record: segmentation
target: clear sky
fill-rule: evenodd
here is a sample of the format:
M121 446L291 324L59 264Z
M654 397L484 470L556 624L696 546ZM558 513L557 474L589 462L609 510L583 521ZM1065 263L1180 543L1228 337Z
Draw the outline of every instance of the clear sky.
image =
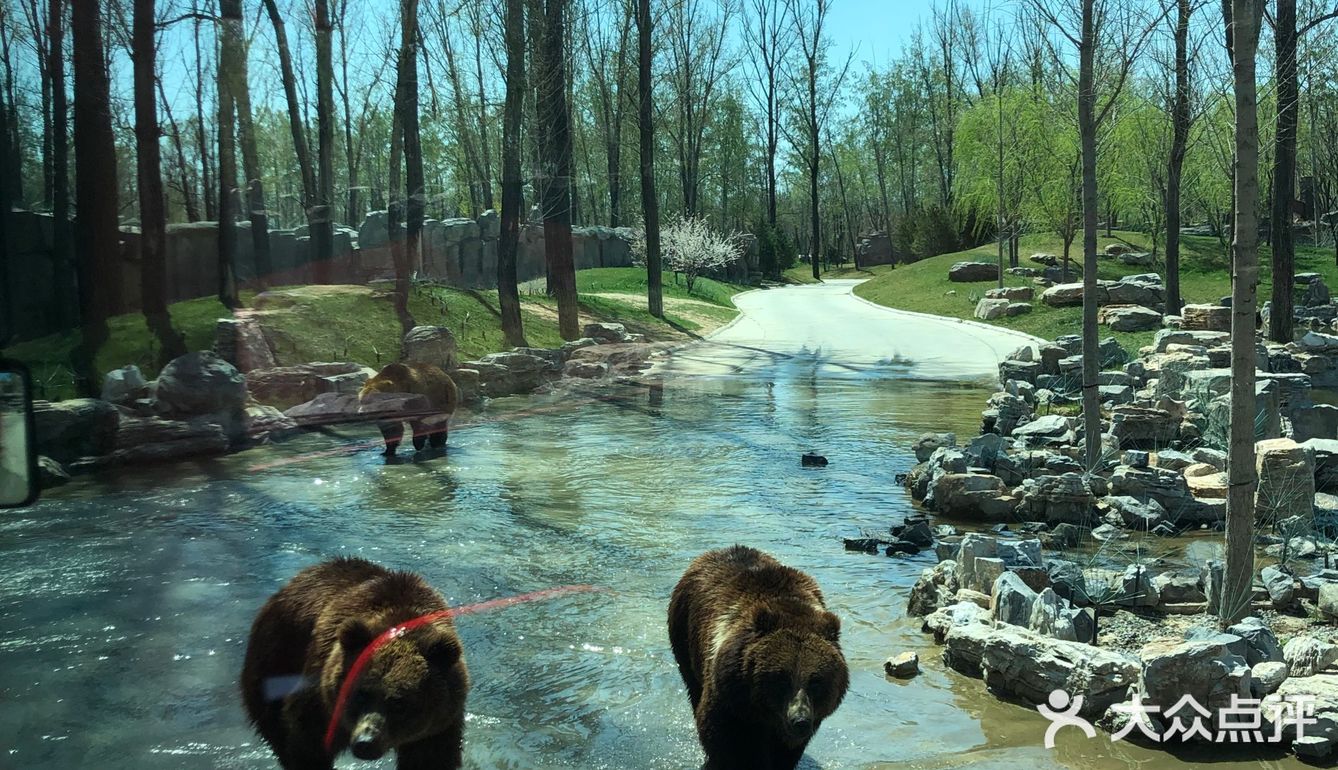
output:
M855 52L854 67L862 72L865 63L884 65L894 57L908 40L921 21L928 21L936 0L833 0L829 18L831 36L834 46L834 59L842 61L852 48Z

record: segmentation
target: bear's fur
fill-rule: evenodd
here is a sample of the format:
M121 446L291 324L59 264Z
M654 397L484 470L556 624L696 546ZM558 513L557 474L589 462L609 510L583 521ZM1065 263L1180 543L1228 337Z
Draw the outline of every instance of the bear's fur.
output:
M421 450L429 443L434 448L444 447L447 442L449 420L456 408L459 398L457 385L444 370L434 365L409 362L398 362L387 365L365 383L358 397L362 402L373 394L406 393L425 396L433 408L439 410L438 414L411 419L412 441L416 450ZM386 420L378 423L386 444L385 455L393 456L403 437L403 422L399 420Z
M251 721L286 770L328 770L346 747L357 757L370 760L395 749L400 770L460 768L465 708L469 679L459 639L449 616L415 629L380 646L360 677L341 719L331 754L322 743L346 672L363 649L387 628L448 607L442 597L414 573L392 571L359 558L339 558L305 569L268 600L254 621L240 681L244 704Z
M708 768L723 770L793 770L822 721L837 709L848 687L848 669L839 644L840 619L826 609L820 589L812 577L752 548L735 546L702 554L691 564L673 591L667 620L672 648L691 701Z

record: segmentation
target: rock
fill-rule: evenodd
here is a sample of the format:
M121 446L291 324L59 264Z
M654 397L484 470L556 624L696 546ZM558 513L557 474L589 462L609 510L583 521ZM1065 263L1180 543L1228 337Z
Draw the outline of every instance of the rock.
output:
M1315 459L1315 482L1317 490L1331 493L1338 492L1338 440L1312 438L1302 444L1313 452Z
M1307 522L1313 518L1315 460L1311 451L1289 439L1281 438L1256 442L1256 468L1258 483L1255 499L1255 521L1274 522L1297 515Z
M1041 520L1051 524L1084 524L1088 522L1095 496L1087 476L1076 472L1068 472L1057 475L1048 475L1024 482L1021 503L1018 508L1019 513L1033 520Z
M912 447L918 462L926 462L933 455L934 451L941 447L956 447L956 435L952 433L924 433L913 443Z
M809 451L801 456L801 467L825 467L829 464L826 457Z
M1078 305L1082 305L1082 295L1083 287L1082 283L1061 283L1046 289L1042 294L1041 301L1045 304L1052 307L1058 307Z
M982 433L992 432L1004 436L1009 436L1016 427L1033 419L1030 408L1024 398L1005 392L998 392L991 395L987 402L987 407L982 413ZM1001 372L1008 374L1016 374L1027 375L1021 372L1004 372L1004 365L1011 363L1006 361L1001 364ZM1034 367L1035 363L1020 364L1025 367ZM1017 379L1014 377L1005 377L1004 379Z
M1079 715L1093 719L1114 703L1124 701L1138 674L1138 662L1128 655L1104 650L1086 644L1047 638L1023 628L1000 626L992 630L976 625L954 627L946 636L945 661L951 653L966 652L962 657L969 659L969 648L979 648L979 667L991 691L1019 698L1028 703L1045 703L1053 691L1060 690L1083 698ZM974 646L966 636L979 635L978 642Z
M39 489L43 491L61 486L71 480L71 475L62 464L51 458L40 454L37 459L38 483Z
M1228 481L1225 473L1216 471L1213 467L1205 464L1195 464L1183 470L1191 494L1197 498L1220 499L1226 500L1228 488Z
M97 399L71 399L59 402L33 401L37 453L64 465L81 458L105 455L113 450L120 413L111 403Z
M1285 662L1275 661L1262 661L1252 666L1251 671L1252 697L1261 698L1274 692L1279 688L1288 675L1288 667Z
M1156 713L1150 713L1142 705L1141 701L1130 700L1120 704L1114 704L1097 720L1096 726L1112 736L1112 742L1115 735L1120 735L1122 740L1150 747L1157 745L1166 729L1162 721Z
M1123 572L1117 599L1117 603L1129 607L1156 607L1160 602L1160 598L1148 568L1142 565L1130 564Z
M539 386L554 370L553 362L533 354L514 352L500 352L487 355L477 361L464 363L463 367L478 370L480 378L479 387L482 394L491 398L530 392ZM578 354L586 352L582 349Z
M1172 516L1182 515L1189 504L1193 501L1185 477L1179 473L1159 468L1151 468L1139 469L1122 465L1116 468L1112 475L1110 492L1114 495L1129 496L1139 500L1154 500Z
M221 454L229 449L230 439L223 426L206 418L198 418L188 421L165 420L155 417L144 418L123 416L120 421L116 437L116 448L108 457L109 464L142 464L178 460L183 458Z
M1245 656L1247 664L1253 667L1264 662L1280 662L1284 660L1283 651L1276 636L1258 617L1250 616L1227 628L1227 633L1241 637L1245 641L1247 648Z
M992 617L997 621L1013 625L1026 627L1030 620L1033 605L1038 597L1015 573L1005 572L996 579L991 592L991 607Z
M1003 299L1012 302L1026 302L1034 299L1034 289L1029 286L1021 286L1019 287L1012 287L996 288L987 290L985 294L986 298L995 299Z
M1033 604L1027 627L1038 634L1061 640L1087 642L1090 637L1090 631L1085 638L1080 638L1078 625L1086 626L1086 620L1076 623L1076 618L1084 613L1071 607L1048 586L1040 591Z
M1250 672L1243 658L1230 652L1225 645L1212 641L1181 641L1163 639L1150 642L1141 649L1142 669L1138 684L1146 703L1159 706L1165 712L1187 695L1211 713L1233 706L1232 697L1246 698L1250 697Z
M1124 526L1132 530L1143 532L1150 532L1160 524L1168 520L1167 512L1157 500L1150 498L1144 501L1127 495L1112 495L1105 498L1103 502L1117 515Z
M1010 303L1008 299L1002 299L982 298L977 304L973 314L975 318L983 320L994 320L1005 316Z
M597 339L589 337L583 337L572 341L564 342L560 348L563 359L569 358L575 351L593 346L599 344Z
M104 377L101 394L102 400L116 404L127 405L138 399L148 397L148 384L137 366L129 365L107 373Z
M1319 641L1309 636L1299 636L1291 638L1283 648L1283 660L1287 664L1290 677L1308 677L1323 671L1338 662L1338 646Z
M1117 440L1121 449L1138 449L1157 450L1168 446L1178 438L1180 424L1167 410L1127 405L1122 405L1112 408L1111 433Z
M1149 467L1150 461L1150 455L1147 451L1133 450L1128 450L1123 453L1121 463L1136 468L1145 468Z
M989 595L969 588L960 588L954 596L953 603L960 602L971 602L982 608L987 610L990 608L991 598Z
M1206 609L1209 614L1214 615L1218 614L1223 589L1224 571L1223 565L1220 561L1210 560L1203 565L1201 572L1201 585L1203 586L1206 600Z
M1004 314L1007 317L1013 317L1028 314L1032 311L1033 307L1031 303L1025 302L1010 302L1005 309Z
M214 352L244 373L257 369L272 368L277 366L273 351L258 320L250 315L248 310L236 310L233 317L217 319L215 330Z
M354 394L322 393L311 400L285 410L284 414L299 425L321 424L359 420L359 398Z
M617 323L590 323L583 326L582 337L592 338L602 343L619 343L628 341L628 334L624 325Z
M1008 494L1008 490L999 477L982 473L948 473L936 477L925 500L925 506L935 511L954 516L986 521L996 521L1010 518L1018 503Z
M1109 305L1101 309L1099 321L1114 331L1128 332L1145 331L1160 328L1162 324L1162 314L1154 310L1137 305Z
M908 651L887 659L884 663L884 670L887 676L900 679L910 678L919 673L919 662L918 655L912 651Z
M566 363L563 370L563 375L567 377L585 379L599 379L605 377L609 371L608 363L577 360L571 360Z
M934 545L934 532L927 517L923 516L906 517L903 526L893 528L893 534L899 538L923 548L928 548Z
M999 277L999 266L994 263L963 261L954 264L949 268L948 279L953 282L972 282L997 281Z
M1300 594L1297 587L1297 581L1290 573L1276 566L1264 567L1261 573L1261 581L1267 591L1274 609L1280 612L1292 612L1299 609Z
M261 441L282 437L298 429L296 422L275 407L259 404L251 404L244 408L244 424L246 433L252 440Z
M995 538L977 533L966 533L959 547L955 571L959 587L982 591L982 583L977 578L977 561L981 558L996 558L998 542ZM992 591L993 577L990 582L983 584L983 592Z
M1229 332L1231 324L1231 308L1208 304L1190 304L1182 307L1182 329L1190 331L1202 331Z
M975 465L992 471L998 458L1006 454L1007 447L1011 445L1011 441L997 434L991 433L986 433L972 439L966 447L966 451ZM955 444L955 434L937 434L951 437ZM921 455L918 445L916 449L917 458ZM930 436L935 434L925 434Z
M1059 439L1071 434L1072 428L1070 418L1060 415L1044 415L1013 429L1012 433L1013 437L1044 444L1046 440Z
M1338 620L1338 583L1325 583L1319 587L1316 608L1325 620L1332 621Z
M1034 385L1040 370L1040 363L1032 361L1022 361L1010 359L1006 359L999 364L999 374L1000 382L1019 381Z
M1152 583L1162 605L1173 604L1189 604L1206 602L1206 597L1199 585L1199 580L1198 576L1166 572L1157 575L1152 579Z
M1128 252L1118 255L1118 261L1123 264L1134 266L1151 267L1155 265L1156 259L1150 252Z
M448 371L457 367L456 353L457 344L453 333L447 327L433 326L416 326L405 335L402 342L403 360L408 362L430 364Z
M955 628L968 625L979 625L987 629L990 619L988 610L973 602L963 601L933 612L925 618L922 629L927 633L932 633L936 643L943 644L948 634Z
M923 617L954 602L953 598L959 589L956 561L947 560L923 570L920 577L911 589L907 612L910 616Z
M332 392L343 393L356 393L373 372L355 363L313 363L284 367L252 370L245 375L247 389L251 398L263 404L285 408L312 400L322 393Z
M1262 711L1282 723L1282 740L1292 740L1292 750L1299 757L1313 761L1327 760L1331 757L1338 734L1338 674L1325 672L1307 676L1299 676L1294 672L1281 683L1273 694L1266 697L1261 705ZM1302 735L1297 736L1298 706L1303 702L1307 704L1302 712L1306 717ZM1313 707L1313 715L1307 714Z
M185 354L169 362L160 373L154 393L154 408L159 416L175 419L187 419L202 416L216 417L230 435L235 435L243 429L241 415L248 394L245 377L231 364L208 350Z
M1338 350L1338 336L1311 331L1307 331L1296 344L1302 351L1312 353L1325 353Z

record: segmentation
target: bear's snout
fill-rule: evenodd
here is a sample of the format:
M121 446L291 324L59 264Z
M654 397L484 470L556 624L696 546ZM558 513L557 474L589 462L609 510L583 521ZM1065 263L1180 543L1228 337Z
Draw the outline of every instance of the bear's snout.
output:
M373 713L364 715L359 720L354 730L350 746L351 753L359 760L377 760L386 753L386 746L383 738L385 721L382 715Z
M791 739L796 743L808 740L812 737L814 730L814 715L811 701L808 695L804 690L799 690L791 700L786 709L786 731Z

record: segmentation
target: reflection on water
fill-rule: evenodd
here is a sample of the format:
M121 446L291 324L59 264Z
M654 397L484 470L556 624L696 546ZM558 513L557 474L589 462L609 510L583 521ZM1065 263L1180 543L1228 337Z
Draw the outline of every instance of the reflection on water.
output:
M802 356L780 361L755 376L675 378L660 388L633 387L517 419L486 419L454 430L446 457L386 465L374 428L313 436L232 456L77 482L35 507L0 519L0 551L7 571L0 613L6 767L271 768L275 763L246 724L235 687L250 621L264 599L300 568L337 553L355 554L422 574L456 604L571 583L593 583L609 589L459 619L475 685L469 704L466 765L475 768L697 768L701 762L688 705L666 640L665 611L671 587L691 559L705 549L744 541L814 574L844 624L844 645L852 671L850 694L810 746L809 768L1174 766L1162 756L1099 740L1041 749L1045 722L1032 711L985 697L982 684L944 671L931 644L903 617L907 590L929 558L890 559L843 552L839 537L899 520L911 506L893 478L915 461L906 448L924 430L977 431L983 388L902 380L876 371L832 371ZM880 671L885 656L907 649L919 649L926 673L907 683L888 682ZM812 448L831 459L826 469L800 469L799 455ZM357 451L329 452L340 441Z

